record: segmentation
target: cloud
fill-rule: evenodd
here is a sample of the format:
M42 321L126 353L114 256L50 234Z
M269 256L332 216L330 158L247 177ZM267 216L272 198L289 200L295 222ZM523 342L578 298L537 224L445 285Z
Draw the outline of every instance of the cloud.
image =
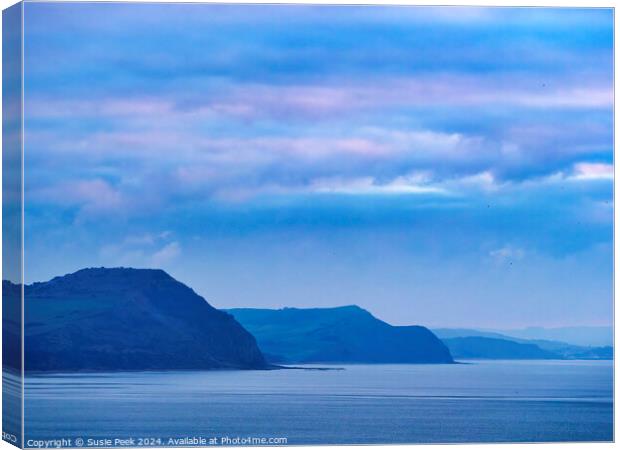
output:
M488 73L519 72L524 68L548 80L565 73L579 71L585 74L612 67L613 13L610 9L566 9L486 8L354 7L279 5L180 5L175 8L168 5L141 5L134 8L102 5L42 5L28 5L27 52L29 69L34 83L29 83L30 89L37 89L39 80L47 78L58 90L108 91L134 83L139 90L147 90L154 84L193 86L197 78L211 77L217 80L285 82L339 76L410 74L447 71ZM72 83L56 86L60 70L72 75ZM99 36L99 51L93 52L88 36ZM251 26L246 23L248 15L253 18ZM98 83L91 83L96 75Z
M489 255L496 263L501 264L507 264L511 265L515 262L521 260L525 257L525 250L510 245L506 245L502 247L491 251L490 250Z
M584 181L611 177L611 165L585 162L571 163L576 154L554 154L534 152L511 143L489 139L482 136L424 130L403 130L372 126L351 127L347 138L340 135L312 136L311 129L292 136L261 136L215 137L192 133L185 130L148 132L136 131L108 132L82 140L69 139L52 143L58 164L63 158L71 161L79 152L85 166L97 167L108 166L112 171L111 181L102 180L66 182L36 180L28 186L33 198L52 204L80 207L82 217L93 217L119 208L131 215L153 212L172 202L219 200L239 202L263 195L332 194L388 195L399 194L433 194L464 195L471 193L500 191L520 185L532 188L550 182ZM31 136L31 142L45 141L44 136Z
M103 245L99 250L99 254L102 264L110 266L129 266L161 268L172 262L182 254L181 245L177 240L173 240L173 233L169 231L164 231L155 233L144 233L127 236L120 242Z
M260 192L275 188L295 190L326 178L373 179L378 186L417 170L432 170L435 181L446 183L484 173L494 178L493 185L539 178L564 170L578 160L606 157L612 144L611 86L597 77L574 81L571 75L544 86L513 75L439 73L431 76L391 77L342 83L330 79L312 84L216 83L205 79L205 86L217 85L219 89L197 89L189 100L186 91L163 86L147 96L81 96L77 98L30 95L26 109L32 121L48 125L28 127L29 157L49 167L52 154L57 167L79 155L84 162L83 171L108 171L121 178L113 184L122 196L130 189L147 199L154 189L150 182L155 174L158 181L179 183L167 187L185 194L203 188L204 195L235 198L241 192ZM462 121L475 122L477 129L463 128Z
M176 258L181 255L181 248L178 242L174 241L167 244L152 255L151 258L152 265L155 267L160 267L164 266Z
M68 207L77 207L79 211L78 217L95 217L103 215L107 215L113 212L121 210L126 206L123 194L104 180L100 179L88 180L62 181L57 184L50 185L29 191L28 198L37 202L42 202L51 203Z
M199 91L189 99L185 90L164 88L159 96L147 95L85 99L34 95L27 99L26 109L29 116L39 119L95 118L146 119L170 115L179 120L205 120L217 118L234 118L243 120L278 119L315 120L319 118L329 119L342 114L357 116L365 112L379 110L394 110L413 107L441 107L457 108L477 106L547 109L577 108L594 109L609 109L613 107L613 84L608 80L595 78L590 80L556 77L552 82L534 83L519 76L501 75L441 74L415 75L404 77L386 77L379 80L349 80L345 83L327 79L321 83L291 84L240 83L221 85L217 91Z
M603 176L593 167L575 166L585 161L610 162L613 143L613 16L610 11L576 10L469 8L328 7L277 6L159 5L130 6L30 4L26 55L29 87L25 100L27 156L33 176L26 189L51 207L75 207L84 218L117 209L132 214L153 213L169 205L189 205L213 200L238 202L262 195L370 193L374 195L500 192L517 184L536 184L555 174L581 181ZM103 47L94 53L88 39L96 33ZM425 172L428 179L411 181L411 174ZM154 30L152 25L164 16L168 19ZM247 26L247 11L252 11L253 25ZM79 171L73 162L80 157Z
M614 180L614 169L612 164L600 163L591 163L583 162L574 164L574 173L573 177L578 180Z
M308 189L309 192L322 193L356 195L392 195L415 194L446 194L447 192L441 188L428 185L427 180L423 174L413 174L406 176L400 176L387 182L382 183L372 177L345 179L339 178L317 179Z
M29 25L26 53L29 87L25 100L27 159L31 174L25 193L38 207L94 221L107 214L148 219L180 209L191 211L212 205L256 201L272 196L373 196L378 198L406 194L413 200L431 196L448 203L457 197L474 203L483 197L525 196L572 183L572 195L606 197L591 180L610 179L613 142L613 16L610 11L470 8L463 9L330 7L330 15L321 7L262 6L253 10L253 24L247 25L248 6L165 6L124 7L28 4ZM93 33L100 37L102 47L95 53L88 42ZM152 26L162 16L169 18L154 30ZM266 11L278 11L284 22Z

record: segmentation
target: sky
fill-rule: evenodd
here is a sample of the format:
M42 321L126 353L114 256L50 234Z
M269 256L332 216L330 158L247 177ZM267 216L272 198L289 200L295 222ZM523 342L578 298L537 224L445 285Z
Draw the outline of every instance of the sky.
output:
M322 307L357 304L390 323L489 328L544 326L607 325L612 324L613 240L613 17L612 9L480 8L76 3L25 3L25 281L41 281L86 267L160 267L219 307Z

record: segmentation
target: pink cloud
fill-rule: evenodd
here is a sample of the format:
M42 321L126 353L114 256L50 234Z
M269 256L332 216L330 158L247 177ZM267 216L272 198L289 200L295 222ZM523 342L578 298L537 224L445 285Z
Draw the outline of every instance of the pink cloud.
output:
M574 165L574 178L584 180L598 180L602 179L607 180L613 180L614 176L614 169L612 164L600 163L592 163L582 162Z
M165 116L183 126L187 120L202 120L219 117L230 117L250 120L271 116L293 118L316 118L344 114L355 114L361 111L407 106L424 106L443 105L451 107L463 107L481 105L508 105L535 108L611 108L613 104L613 85L596 80L555 79L551 82L535 84L513 76L496 76L492 77L448 74L434 74L430 76L393 77L363 82L353 80L337 83L327 80L319 84L273 85L252 83L223 87L219 91L205 95L193 97L189 103L185 101L184 92L169 93L161 97L129 97L86 100L70 100L55 98L30 98L24 108L29 117L46 118L78 117L125 118L137 120Z
M99 214L112 212L121 209L125 204L124 198L120 192L105 181L100 179L92 180L80 180L67 182L28 192L28 197L36 201L52 202L58 204L68 206L77 206L81 208L81 212L85 214Z

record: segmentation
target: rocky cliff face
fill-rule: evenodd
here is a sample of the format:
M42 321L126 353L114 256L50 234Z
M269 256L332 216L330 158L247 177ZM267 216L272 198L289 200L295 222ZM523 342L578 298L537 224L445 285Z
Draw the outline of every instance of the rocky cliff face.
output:
M116 268L112 269L98 268L83 270L42 283L36 283L25 287L25 367L26 371L152 370L217 369L258 369L267 366L254 338L232 316L211 306L191 289L160 270Z

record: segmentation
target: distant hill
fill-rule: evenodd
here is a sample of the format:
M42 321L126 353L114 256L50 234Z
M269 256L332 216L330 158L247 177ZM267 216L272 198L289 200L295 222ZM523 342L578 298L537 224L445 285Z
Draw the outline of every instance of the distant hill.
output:
M542 354L548 359L613 359L613 347L609 346L582 346L574 345L563 342L538 339L534 340L524 339L493 332L470 329L455 329L439 328L432 331L449 346L454 358L466 358L465 354L477 353L479 358L496 358L495 354L501 349L502 359L523 359L523 354L532 353L532 345L539 349L532 354L532 358L540 358ZM465 340L461 338L474 338L472 337L488 339L484 341L472 339ZM523 348L512 344L526 345L530 347ZM453 339L460 339L453 342L449 342ZM492 342L488 340L498 341Z
M557 354L542 349L536 345L519 343L513 341L502 339L483 337L471 337L458 337L443 339L443 341L448 347L454 358L471 359L554 359L559 358Z
M98 268L83 270L45 282L25 286L25 368L29 371L62 371L212 369L216 368L251 369L266 367L266 363L253 337L230 315L214 308L187 286L175 280L164 271L120 268L109 269ZM5 280L3 287L10 289L15 286Z
M513 338L517 342L529 343L539 346L540 348L554 353L562 359L585 359L589 360L602 359L613 359L613 346L581 346L569 344L564 342L544 340L529 340Z
M420 326L393 326L376 318L367 311L357 306L342 306L344 307L307 309L287 308L275 310L265 309L234 309L228 310L239 322L255 336L260 347L268 359L273 362L302 363L319 362L328 363L451 363L453 360L447 347L427 328Z
M512 337L502 334L495 332L491 332L482 330L463 328L433 328L432 330L441 340L445 339L459 337L466 337L473 336L493 338L502 339L515 340Z
M613 327L609 326L583 326L581 327L559 327L553 328L531 327L519 329L501 330L491 330L502 334L522 339L535 340L560 341L568 344L586 347L598 347L613 346Z

